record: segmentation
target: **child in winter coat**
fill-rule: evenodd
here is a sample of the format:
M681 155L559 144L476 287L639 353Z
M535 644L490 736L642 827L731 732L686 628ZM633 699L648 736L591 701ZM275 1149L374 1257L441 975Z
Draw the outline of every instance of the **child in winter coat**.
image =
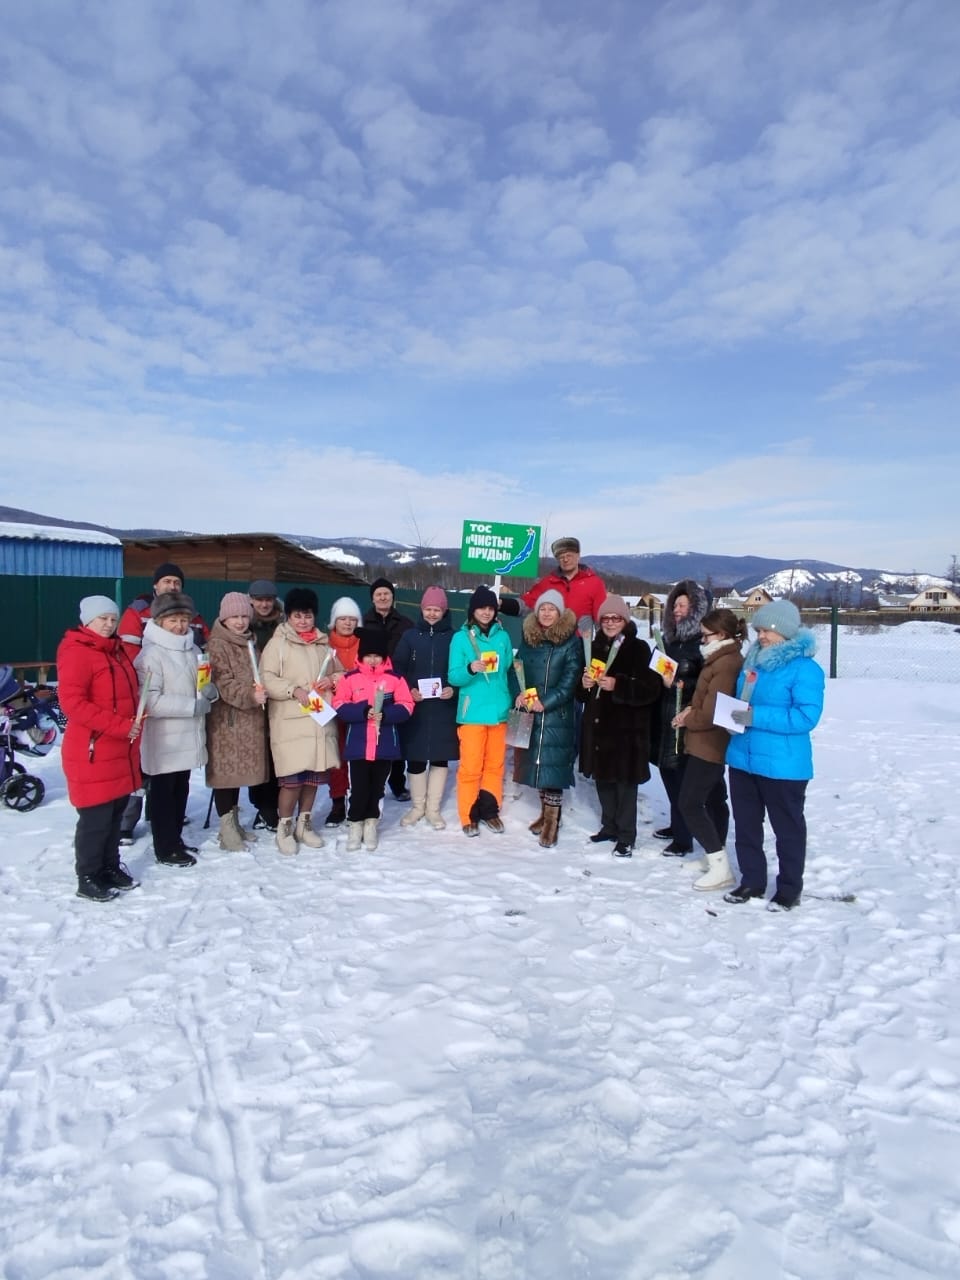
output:
M371 851L377 848L380 807L392 763L402 756L397 726L412 715L413 703L407 683L394 673L387 655L388 637L384 627L369 623L359 629L358 665L340 679L333 700L338 717L347 724L346 757L349 763L350 789L347 851L354 851L363 846Z
M219 694L211 681L198 690L198 661L201 655L194 641L190 624L196 611L191 597L176 591L155 596L150 606L151 618L146 622L141 649L134 662L142 687L149 681L141 749L143 770L151 776L150 817L156 860L164 865L194 866L196 849L185 845L182 838L191 770L206 763L205 717Z
M453 637L450 652L449 682L459 689L457 717L460 746L460 764L457 777L457 803L462 830L467 837L478 837L480 821L495 833L503 833L504 827L500 815L503 791L507 722L513 698L520 689L513 667L513 648L509 635L497 619L499 604L496 594L488 587L480 586L473 594L469 603L467 621Z

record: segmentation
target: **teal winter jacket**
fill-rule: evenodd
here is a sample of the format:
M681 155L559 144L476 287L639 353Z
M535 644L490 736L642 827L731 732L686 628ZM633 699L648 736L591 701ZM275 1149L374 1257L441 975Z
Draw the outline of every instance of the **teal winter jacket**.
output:
M814 776L810 733L822 715L824 696L824 671L812 656L816 650L815 638L809 629L801 628L796 636L779 644L764 649L755 641L747 653L737 686L737 697L749 699L753 714L752 724L741 734L731 734L725 761L729 767L772 779L808 780Z
M474 623L465 623L454 635L450 645L449 683L459 689L457 724L492 725L506 723L518 686L513 667L513 647L509 634L495 618L487 635ZM498 659L498 670L489 672L473 673L467 669L478 656L477 647L481 653L494 652Z
M532 714L534 720L529 747L518 754L515 779L537 789L562 790L574 785L573 768L576 751L575 693L584 669L583 643L577 631L577 617L567 608L550 628L542 628L535 613L524 618L522 641L517 654L523 663L527 688L535 688L545 711Z

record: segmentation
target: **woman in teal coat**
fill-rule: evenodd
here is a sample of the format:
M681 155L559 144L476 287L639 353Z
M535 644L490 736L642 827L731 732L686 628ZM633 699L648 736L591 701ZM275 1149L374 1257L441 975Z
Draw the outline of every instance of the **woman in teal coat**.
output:
M517 695L516 706L530 710L534 717L529 747L518 753L515 780L540 790L541 814L531 827L543 848L556 845L561 813L563 789L573 785L573 767L576 751L575 692L583 670L583 652L575 614L565 606L559 591L548 589L537 598L534 612L524 620L522 641L517 654L522 663L527 690Z

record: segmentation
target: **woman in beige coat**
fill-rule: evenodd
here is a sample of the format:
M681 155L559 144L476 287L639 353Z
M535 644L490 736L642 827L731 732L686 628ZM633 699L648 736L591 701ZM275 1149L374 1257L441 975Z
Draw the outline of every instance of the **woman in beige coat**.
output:
M317 789L329 770L340 764L335 716L322 725L311 714L310 696L317 693L328 704L343 669L328 643L326 634L316 628L317 596L311 588L297 587L288 591L284 604L286 620L279 625L264 650L261 661L261 677L268 696L270 745L279 786L277 846L283 854L297 854L300 843L310 848L322 848L324 841L312 826L312 812Z
M683 729L687 760L679 800L681 813L695 839L704 847L705 855L700 868L706 873L694 882L694 888L700 890L719 890L735 883L724 848L730 824L724 773L729 733L713 724L718 692L733 695L743 661L741 651L746 635L746 624L728 609L719 609L706 614L701 623L701 654L703 662L691 703L672 720L674 730Z
M207 718L207 750L206 783L214 792L214 802L219 820L220 848L232 851L244 851L244 840L256 839L241 827L239 816L239 788L259 785L266 781L268 773L265 715L266 693L262 685L255 683L250 655L252 606L248 594L228 591L224 596L208 642L212 677L220 695Z

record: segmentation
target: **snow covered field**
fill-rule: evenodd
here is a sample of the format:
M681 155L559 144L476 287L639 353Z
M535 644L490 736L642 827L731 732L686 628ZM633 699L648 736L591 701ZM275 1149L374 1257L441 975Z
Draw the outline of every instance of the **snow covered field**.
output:
M585 841L598 822L593 787L582 782L565 808L559 848L545 852L525 830L535 808L529 792L505 803L506 836L464 840L448 797L448 832L399 829L404 807L388 798L379 852L346 855L343 832L324 850L284 861L266 837L251 855L223 854L210 842L190 872L155 865L147 837L128 852L143 887L102 907L73 897L70 810L55 753L36 764L49 798L29 815L0 809L0 975L5 1036L1 1067L0 1253L4 1280L88 1277L182 1280L475 1277L479 1280L780 1280L917 1280L960 1275L960 916L957 872L960 685L850 678L829 683L826 715L814 739L818 775L809 792L810 851L805 902L788 916L690 891L691 869L647 837L631 862L617 862ZM657 780L641 791L645 832L666 812ZM196 777L189 832L199 836L208 795Z

